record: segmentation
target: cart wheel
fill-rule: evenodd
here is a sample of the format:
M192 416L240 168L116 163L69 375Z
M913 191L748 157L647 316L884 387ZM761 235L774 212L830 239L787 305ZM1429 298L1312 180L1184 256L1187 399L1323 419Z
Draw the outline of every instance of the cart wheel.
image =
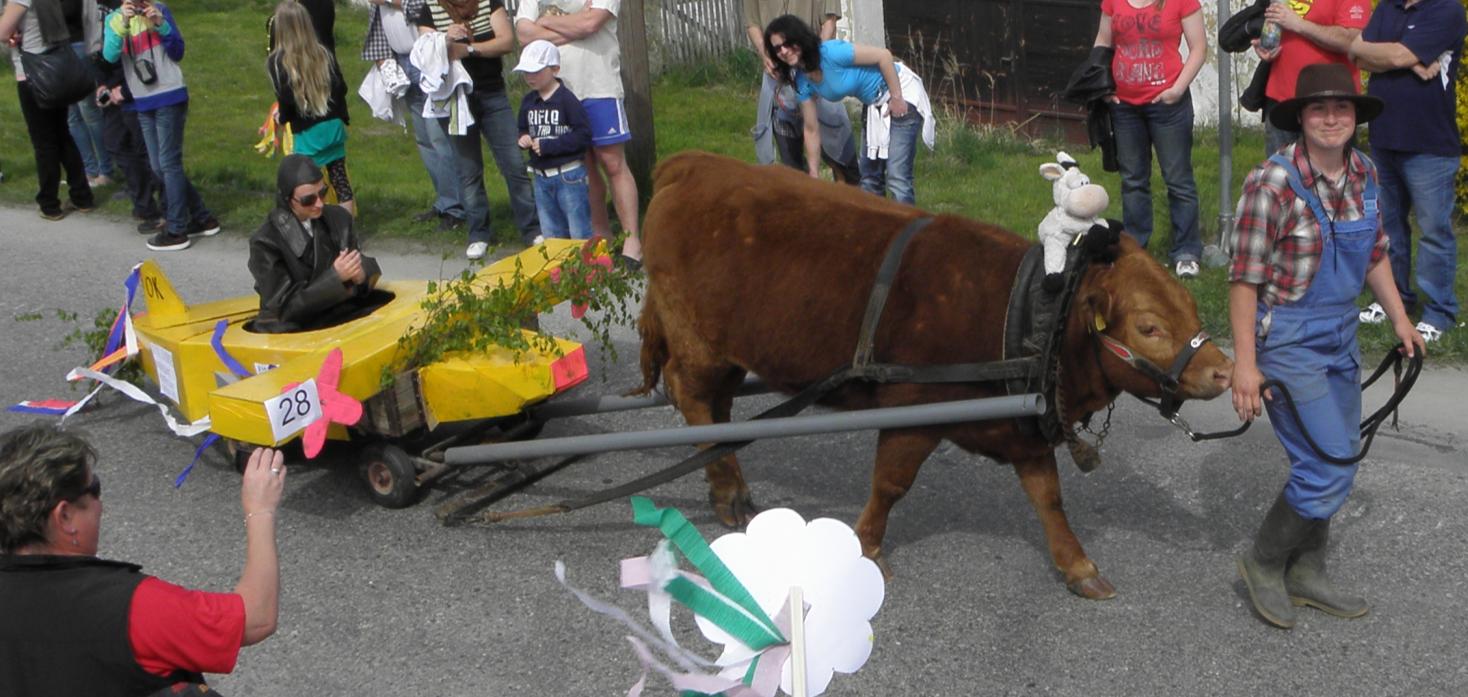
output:
M384 507L394 509L407 507L415 501L417 494L417 468L412 458L400 447L390 444L373 444L364 449L360 472L368 486L368 493L375 503Z
M500 426L501 432L507 436L506 440L515 441L533 440L540 434L546 424L543 420L535 419L527 413L522 413L508 418Z
M255 446L231 439L221 439L223 450L227 460L231 463L237 473L243 475L251 453L255 450Z

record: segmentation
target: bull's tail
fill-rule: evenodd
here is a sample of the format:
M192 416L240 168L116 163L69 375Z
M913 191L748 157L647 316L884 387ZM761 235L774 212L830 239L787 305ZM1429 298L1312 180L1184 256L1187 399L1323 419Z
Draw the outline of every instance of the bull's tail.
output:
M627 393L628 396L649 394L660 382L663 367L669 359L667 340L663 330L661 319L658 315L654 294L649 293L645 296L643 309L638 324L638 330L641 338L640 365L644 381L641 386Z

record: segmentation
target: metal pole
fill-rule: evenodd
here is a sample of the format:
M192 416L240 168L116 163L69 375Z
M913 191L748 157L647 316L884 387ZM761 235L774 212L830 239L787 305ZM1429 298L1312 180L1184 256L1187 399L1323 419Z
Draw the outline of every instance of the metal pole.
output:
M601 434L451 448L445 451L445 463L451 465L470 465L504 460L597 453L601 452L743 441L849 431L907 427L1034 416L1045 412L1045 399L1039 394L1020 395L790 417L643 431Z
M658 407L667 405L671 402L664 394L655 392L646 396L638 397L626 397L613 395L606 395L573 399L556 399L531 408L530 413L532 419L542 421L553 419ZM744 396L767 393L771 391L757 376L749 375L735 395Z
M1223 240L1231 237L1234 220L1231 190L1232 150L1233 146L1231 96L1233 84L1231 76L1231 57L1220 46L1217 50L1218 96L1219 198L1218 235L1213 244L1208 245L1204 252L1204 263L1214 268L1228 265L1229 258L1220 247ZM1230 0L1217 0L1217 18L1220 25L1231 15Z

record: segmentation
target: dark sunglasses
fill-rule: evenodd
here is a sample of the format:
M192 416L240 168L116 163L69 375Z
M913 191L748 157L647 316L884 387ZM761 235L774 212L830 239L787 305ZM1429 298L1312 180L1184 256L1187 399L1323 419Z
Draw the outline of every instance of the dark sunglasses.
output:
M319 202L323 202L327 192L328 188L324 186L316 193L308 194L298 199L295 199L298 204L304 207L310 207L315 205Z
M91 480L85 488L76 496L70 500L75 501L87 495L90 495L100 500L102 491L100 477L94 473Z

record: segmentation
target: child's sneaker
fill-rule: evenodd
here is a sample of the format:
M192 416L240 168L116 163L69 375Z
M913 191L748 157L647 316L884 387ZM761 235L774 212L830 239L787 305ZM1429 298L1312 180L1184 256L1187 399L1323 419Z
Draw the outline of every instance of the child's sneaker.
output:
M191 239L186 235L179 235L164 231L156 234L147 241L146 245L150 250L159 251L176 251L187 249L192 243Z
M221 226L215 217L211 216L200 221L191 221L186 228L186 234L190 236L212 236L220 232Z

